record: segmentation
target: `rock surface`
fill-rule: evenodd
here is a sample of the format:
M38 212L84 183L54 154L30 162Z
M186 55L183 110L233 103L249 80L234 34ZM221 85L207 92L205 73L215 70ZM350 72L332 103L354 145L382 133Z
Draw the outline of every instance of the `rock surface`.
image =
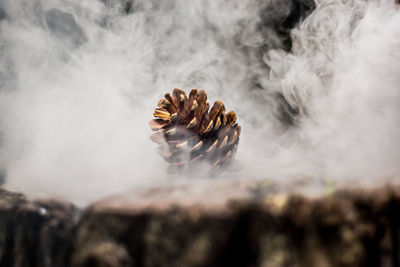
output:
M78 213L72 204L54 201L29 201L21 194L13 193L0 189L0 266L38 266L42 267L53 266L65 266L71 251L71 241L75 224L74 216Z
M311 198L299 195L282 195L271 191L262 197L254 195L254 186L249 187L238 185L238 193L224 198L217 198L220 188L203 196L203 202L195 199L189 202L189 195L183 196L195 192L192 188L183 186L177 189L168 188L148 190L134 197L120 196L96 203L81 212L71 204L54 201L28 201L23 195L0 190L0 266L176 266L319 266L399 266L400 189L387 187L381 189L340 191L321 197Z

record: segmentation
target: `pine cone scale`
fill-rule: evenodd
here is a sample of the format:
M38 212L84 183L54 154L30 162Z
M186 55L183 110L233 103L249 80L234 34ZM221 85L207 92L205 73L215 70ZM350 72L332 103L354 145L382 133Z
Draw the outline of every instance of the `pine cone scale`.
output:
M228 164L232 159L237 149L241 129L236 122L236 115L232 110L225 115L225 106L221 100L216 100L210 110L207 95L204 90L192 89L188 98L186 94L182 89L175 88L171 94L167 93L164 98L158 101L158 105L153 114L155 118L150 123L151 130L157 131L150 136L151 140L160 145L158 152L163 159L170 163L170 171L178 171L187 168L191 168L196 162L205 161L215 168L220 168Z

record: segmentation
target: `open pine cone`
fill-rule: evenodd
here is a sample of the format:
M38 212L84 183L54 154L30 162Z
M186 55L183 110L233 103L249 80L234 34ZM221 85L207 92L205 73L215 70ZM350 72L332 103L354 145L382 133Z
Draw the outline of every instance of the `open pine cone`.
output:
M156 132L151 135L151 140L161 146L158 149L161 156L170 164L169 171L174 173L189 169L195 164L201 162L207 162L211 165L213 170L220 169L228 165L231 161L237 150L241 128L236 122L236 116L235 112L231 111L225 114L225 106L220 100L216 101L210 111L207 99L207 95L204 90L192 89L188 98L184 91L179 89L175 88L172 94L166 94L164 98L159 101L158 105L153 114L155 118L149 123L152 130Z

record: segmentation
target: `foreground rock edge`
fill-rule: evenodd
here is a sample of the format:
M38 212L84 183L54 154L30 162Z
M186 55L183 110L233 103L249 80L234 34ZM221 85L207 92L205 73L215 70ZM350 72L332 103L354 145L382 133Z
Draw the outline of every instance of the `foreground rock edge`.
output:
M384 187L376 190L341 190L325 197L309 198L299 195L282 196L273 194L264 198L252 198L227 201L222 209L209 210L206 206L193 205L181 206L177 204L159 210L153 206L143 206L139 209L124 209L95 205L89 207L85 210L80 210L68 203L53 201L29 201L22 195L0 190L0 266L399 266L400 206L400 187Z

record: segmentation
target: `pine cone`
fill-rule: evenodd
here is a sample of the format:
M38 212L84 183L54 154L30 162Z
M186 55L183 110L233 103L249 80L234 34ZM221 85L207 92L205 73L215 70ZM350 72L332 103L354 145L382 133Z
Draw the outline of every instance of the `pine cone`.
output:
M156 119L151 120L149 124L152 130L156 132L151 135L151 140L160 145L158 149L159 154L170 164L169 171L173 173L180 172L190 169L195 164L201 162L207 162L212 166L212 170L220 170L230 163L237 150L241 128L236 122L236 116L235 112L231 111L225 114L225 106L220 100L216 101L210 111L207 99L207 95L204 90L193 89L187 97L184 91L176 88L172 94L166 94L164 98L159 101L158 105L153 114Z

